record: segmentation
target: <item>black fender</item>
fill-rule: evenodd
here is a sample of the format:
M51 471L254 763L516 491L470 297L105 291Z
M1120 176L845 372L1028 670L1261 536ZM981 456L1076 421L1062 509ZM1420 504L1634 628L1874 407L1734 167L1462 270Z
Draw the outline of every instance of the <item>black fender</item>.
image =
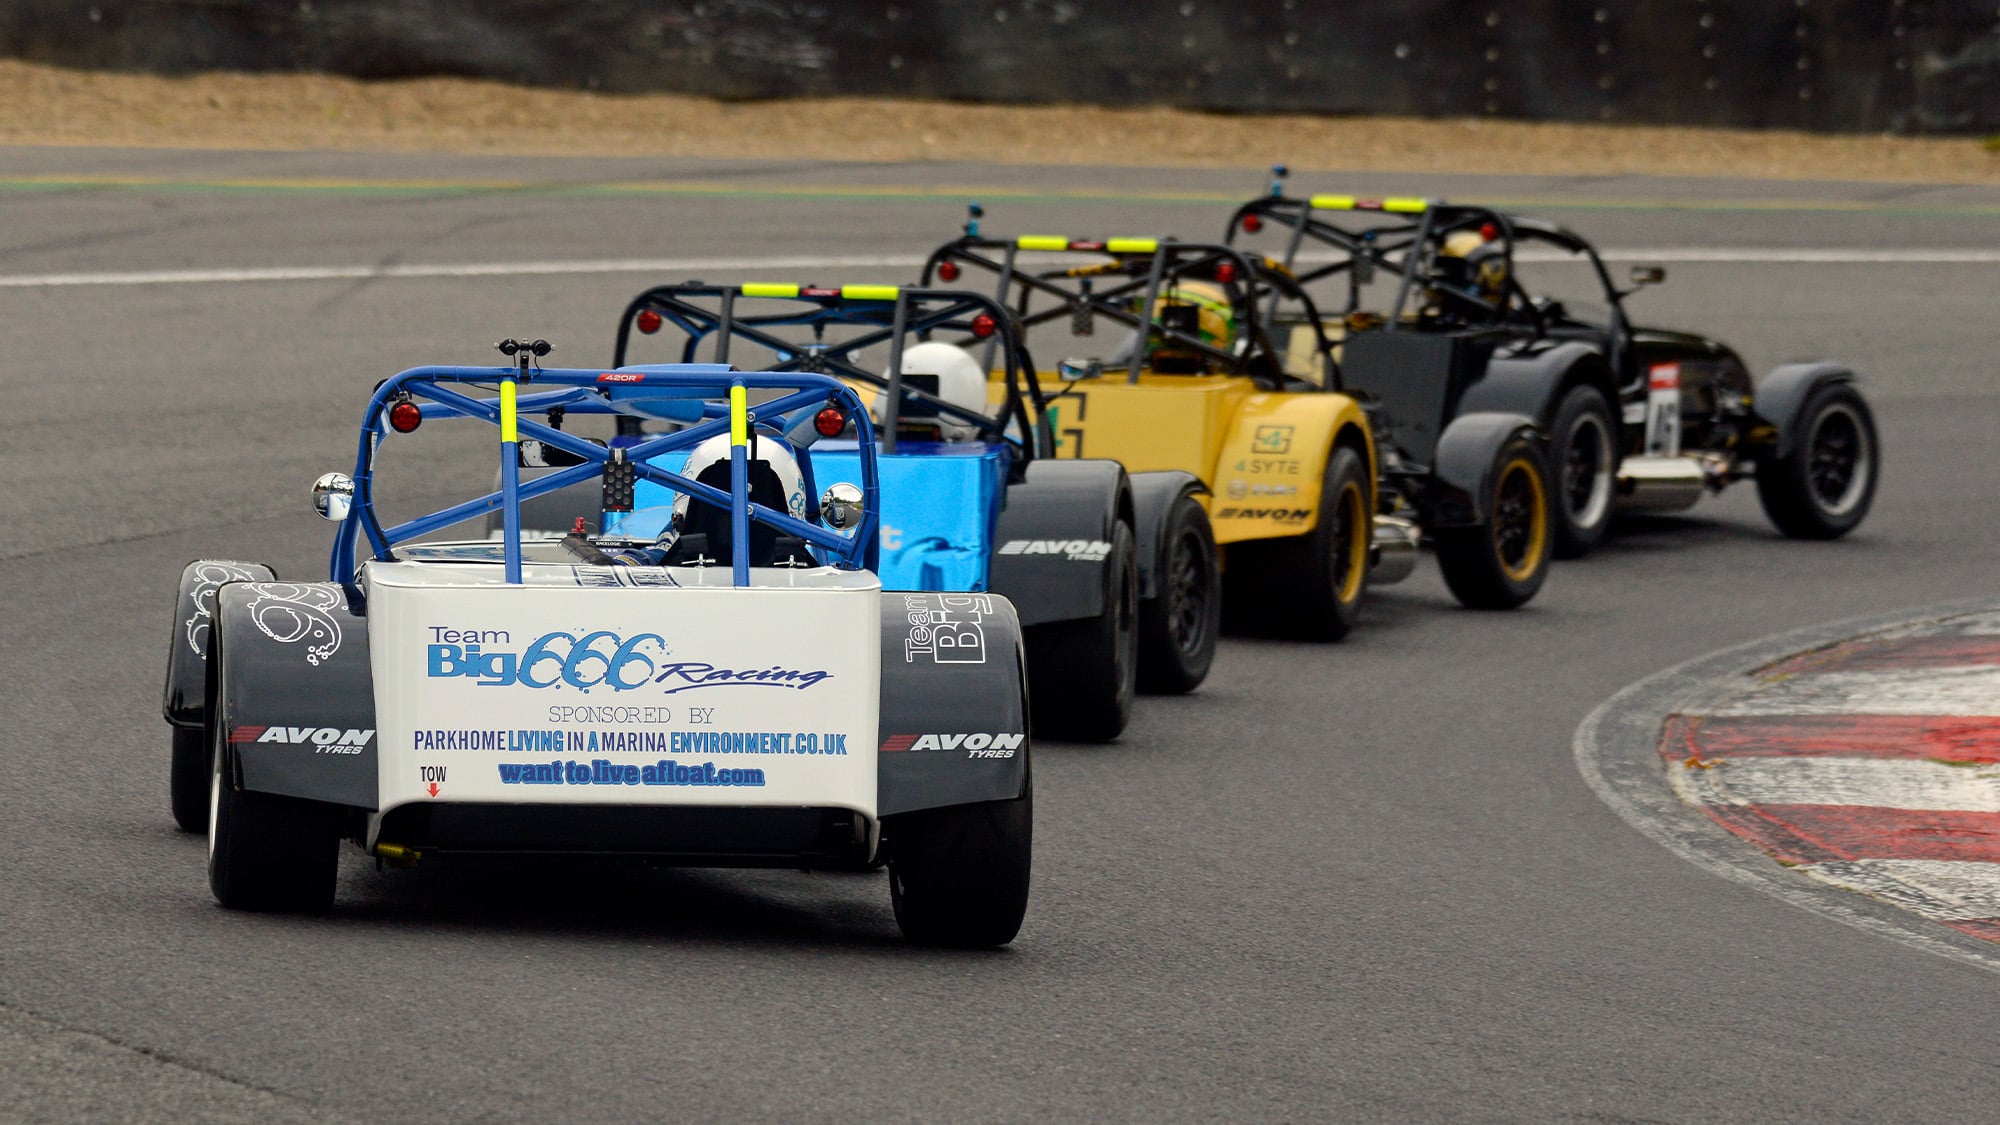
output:
M215 614L217 681L214 722L228 757L224 766L242 789L370 810L377 808L377 734L366 622L352 607L342 587L332 583L232 582L219 589Z
M1210 490L1193 474L1176 470L1135 472L1128 476L1131 488L1141 600L1149 600L1157 595L1157 575L1165 564L1162 536L1165 522L1174 505L1182 495L1206 495Z
M1106 460L1040 460L1027 464L1024 480L1009 484L997 525L988 587L1019 604L1022 626L1096 617L1103 612L1105 555L1118 520L1132 518L1133 492L1129 477L1117 462Z
M1487 501L1493 492L1498 451L1518 436L1526 436L1538 443L1543 438L1532 417L1517 413L1481 412L1460 415L1447 426L1438 443L1433 484L1426 521L1430 528L1477 526L1488 521Z
M1013 603L998 594L884 592L882 596L881 694L878 765L878 814L884 816L943 806L1016 798L1024 793L1029 769L1030 740L1021 625Z
M1756 383L1754 408L1757 414L1776 429L1775 443L1769 455L1781 458L1788 455L1800 424L1799 414L1806 401L1820 386L1828 384L1854 384L1860 377L1848 367L1828 362L1815 362L1784 365L1771 371Z
M203 559L188 563L181 573L176 599L162 703L163 715L170 724L186 727L201 727L207 719L206 669L217 590L228 582L274 580L276 572L262 564L231 560Z
M1470 384L1459 404L1460 415L1476 412L1500 412L1524 415L1548 427L1563 396L1576 384L1588 384L1600 390L1616 424L1619 417L1621 399L1617 380L1611 366L1597 349L1583 342L1572 341L1527 354L1497 356L1490 360L1482 377Z

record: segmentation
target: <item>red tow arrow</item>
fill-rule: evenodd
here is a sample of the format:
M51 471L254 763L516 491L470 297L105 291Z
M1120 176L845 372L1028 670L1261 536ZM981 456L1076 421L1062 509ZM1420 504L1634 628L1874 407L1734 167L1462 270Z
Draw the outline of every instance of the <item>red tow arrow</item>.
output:
M430 796L435 797L439 794L439 787L437 783L433 782L428 785L428 792Z

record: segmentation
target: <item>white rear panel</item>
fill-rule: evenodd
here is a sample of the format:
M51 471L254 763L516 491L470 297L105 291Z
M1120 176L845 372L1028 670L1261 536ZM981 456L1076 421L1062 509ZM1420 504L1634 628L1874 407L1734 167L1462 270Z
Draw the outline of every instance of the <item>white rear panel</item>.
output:
M758 572L762 587L633 586L602 582L598 567L528 566L523 586L496 585L497 566L372 563L365 570L378 730L380 810L425 801L844 807L875 816L877 785L875 737L879 704L879 584L868 574L827 570ZM671 570L646 571L671 583Z

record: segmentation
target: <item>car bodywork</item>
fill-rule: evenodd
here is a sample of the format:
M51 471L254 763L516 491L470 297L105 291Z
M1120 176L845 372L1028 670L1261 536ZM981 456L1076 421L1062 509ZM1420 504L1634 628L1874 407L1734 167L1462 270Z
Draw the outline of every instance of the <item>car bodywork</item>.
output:
M873 459L864 455L851 527L830 527L817 497L796 513L755 489L758 443L784 444L807 467L811 453L784 436L797 414L839 408L867 432L865 410L849 388L826 376L735 371L721 365L542 370L524 357L518 368L417 367L382 382L367 405L353 477L327 476L317 490L323 514L339 519L327 582L279 582L267 567L231 560L197 560L182 573L163 709L177 731L198 731L210 780L211 879L225 905L321 905L332 896L331 860L298 863L298 882L326 884L298 898L259 874L274 858L346 838L382 860L406 864L432 853L613 853L667 863L803 867L896 861L897 824L909 819L906 850L933 839L916 819L963 807L1026 809L1029 750L1017 615L1003 596L884 594L867 565L881 516ZM613 494L637 477L675 490L734 531L722 561L604 535L523 540L521 501L595 479ZM500 429L501 488L385 529L372 494L378 448L427 421L484 420ZM685 428L615 450L550 426L550 411L678 419ZM727 489L676 475L648 460L726 434L730 449ZM498 510L500 538L440 543L429 536ZM536 440L568 465L533 480L520 479L521 443ZM754 557L753 525L771 529L791 553L782 559ZM963 642L947 662L914 642L950 632ZM989 924L975 945L1011 939ZM278 843L245 851L267 829ZM912 892L898 883L900 917ZM753 419L748 396L765 397Z
M769 369L827 372L872 396L879 423L875 464L884 486L879 572L889 590L1005 593L1020 609L1037 695L1054 699L1075 688L1076 631L1096 621L1136 612L1137 618L1176 611L1190 628L1168 642L1191 651L1197 672L1170 685L1179 692L1198 686L1212 656L1215 630L1196 618L1213 598L1208 589L1177 589L1165 576L1175 571L1177 541L1163 532L1175 503L1203 491L1194 475L1174 470L1129 473L1114 460L1054 459L1046 399L1016 325L1006 309L986 296L957 290L875 285L818 286L770 283L724 286L690 283L652 287L634 298L621 318L614 360L628 360L636 338L668 329L667 350L681 361L754 353ZM903 362L912 345L950 335L998 356L997 397L991 402L955 402L940 393L934 375L907 374ZM1124 720L1088 720L1086 699L1036 709L1038 726L1049 733L1099 739L1116 735ZM822 480L858 480L860 443L850 434L818 442L815 459ZM1121 590L1120 535L1132 539L1137 588L1128 598ZM1137 662L1139 685L1152 653L1141 647L1118 659ZM1214 546L1204 525L1195 550L1212 557ZM1119 646L1140 645L1139 629L1129 623ZM1176 598L1193 604L1175 611L1160 606Z
M1819 488L1837 493L1824 533L1842 534L1865 513L1876 469L1873 425L1850 368L1828 363L1782 365L1757 381L1734 349L1711 337L1633 324L1624 303L1639 288L1665 279L1660 266L1635 266L1629 286L1620 287L1592 243L1571 230L1539 219L1423 198L1369 199L1346 195L1287 196L1281 168L1269 194L1239 206L1229 220L1229 240L1261 232L1283 243L1274 256L1299 283L1321 294L1338 366L1346 380L1382 396L1411 418L1494 410L1522 413L1550 432L1551 462L1569 554L1581 554L1600 538L1612 509L1678 511L1769 464L1787 471L1797 444L1824 414L1806 409L1824 390L1851 419L1858 461ZM1589 273L1592 309L1535 291L1523 280L1523 267L1546 261L1575 261ZM1611 433L1600 449L1557 424L1565 404L1580 389L1601 396ZM1377 278L1393 288L1392 299L1369 296ZM1404 426L1396 437L1421 449L1421 435ZM1760 484L1768 510L1785 501Z

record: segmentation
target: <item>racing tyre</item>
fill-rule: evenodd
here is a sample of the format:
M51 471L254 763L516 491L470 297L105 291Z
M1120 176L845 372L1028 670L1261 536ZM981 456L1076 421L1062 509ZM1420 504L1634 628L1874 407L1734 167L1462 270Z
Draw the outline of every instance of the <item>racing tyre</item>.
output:
M1193 495L1183 494L1175 501L1164 521L1162 559L1155 598L1139 603L1138 686L1141 691L1166 694L1190 692L1204 680L1212 664L1220 621L1221 605L1215 540L1205 510Z
M1491 480L1492 494L1485 498L1489 519L1480 526L1438 529L1435 536L1436 554L1446 583L1461 604L1474 609L1511 609L1524 604L1536 594L1546 577L1550 557L1551 507L1544 463L1534 444L1525 437L1515 437L1501 448Z
M210 768L207 736L203 728L172 726L172 754L170 772L170 803L174 820L182 830L190 833L205 831L208 825Z
M1796 538L1830 540L1846 534L1863 520L1871 504L1879 470L1879 447L1872 413L1859 393L1849 385L1824 383L1809 396L1800 414L1798 437L1787 457L1760 459L1755 477L1759 496L1767 516L1785 535Z
M1015 799L929 809L895 816L885 828L893 844L889 866L892 902L899 929L912 943L981 949L1006 944L1017 935L1025 913L1029 892L1032 832L1032 790Z
M1351 448L1336 447L1324 468L1319 521L1313 530L1298 537L1232 545L1229 594L1232 619L1254 621L1261 631L1303 639L1333 641L1346 636L1357 623L1371 545L1373 521L1369 500L1370 490L1364 461Z
M1618 431L1611 408L1598 388L1579 384L1564 396L1553 417L1549 460L1556 501L1553 507L1553 553L1556 558L1566 559L1584 557L1602 541L1610 525L1614 498Z
M1135 538L1129 523L1117 522L1105 566L1104 610L1098 617L1043 625L1026 630L1033 727L1038 736L1089 741L1108 741L1119 736L1129 719L1137 678L1138 607Z
M332 810L321 803L238 790L234 783L228 750L219 733L210 758L208 805L209 879L213 895L222 906L240 910L315 912L330 908L335 894L338 868L338 826ZM219 646L211 645L211 660L220 660ZM218 689L218 701L227 697Z

